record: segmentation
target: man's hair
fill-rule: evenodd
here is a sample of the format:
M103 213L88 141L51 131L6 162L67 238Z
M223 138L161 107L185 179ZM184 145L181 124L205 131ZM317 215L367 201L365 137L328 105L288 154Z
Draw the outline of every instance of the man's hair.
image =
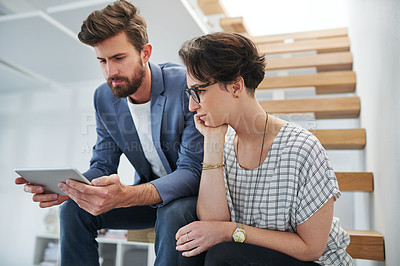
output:
M226 85L236 80L239 76L243 77L246 86L250 95L254 95L255 90L264 77L265 71L265 57L259 53L254 43L250 40L242 35L229 33L212 33L192 39L184 43L179 52L179 56L187 68L188 73L193 77L202 82L207 82L211 80L215 80Z
M121 32L126 32L129 40L140 53L144 45L148 43L148 39L145 19L140 15L138 9L132 4L124 0L119 0L110 5L109 5L103 9L92 12L83 23L81 27L81 30L78 35L79 40L84 43L91 46L95 46L101 42Z

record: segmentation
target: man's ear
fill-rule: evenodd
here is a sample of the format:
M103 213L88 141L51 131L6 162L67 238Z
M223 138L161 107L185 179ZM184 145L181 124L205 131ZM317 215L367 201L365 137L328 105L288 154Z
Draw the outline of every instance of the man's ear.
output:
M240 76L239 77L235 79L231 85L231 92L234 98L239 98L241 94L242 94L245 89L244 79Z
M144 64L148 62L150 58L152 51L152 45L149 43L148 43L144 45L141 52L141 58Z

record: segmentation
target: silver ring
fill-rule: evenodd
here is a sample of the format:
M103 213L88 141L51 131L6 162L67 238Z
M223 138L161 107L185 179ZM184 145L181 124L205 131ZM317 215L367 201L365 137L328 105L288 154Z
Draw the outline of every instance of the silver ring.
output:
M187 241L188 243L190 241L188 235L188 233L186 233Z

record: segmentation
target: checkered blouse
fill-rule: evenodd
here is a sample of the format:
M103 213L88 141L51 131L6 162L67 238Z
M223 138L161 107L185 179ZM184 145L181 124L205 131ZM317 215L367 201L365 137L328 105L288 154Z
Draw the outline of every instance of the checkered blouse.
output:
M333 196L337 199L340 195L337 180L324 149L316 137L306 130L292 123L287 123L282 128L274 140L267 157L261 166L254 169L246 170L240 167L237 161L233 143L235 131L230 127L225 137L224 159L224 168L226 191L232 221L239 222L254 227L281 231L296 232L296 226L304 222L318 210ZM345 251L350 241L349 235L341 227L338 219L334 217L327 245L323 254L316 263L323 265L352 265L352 259Z

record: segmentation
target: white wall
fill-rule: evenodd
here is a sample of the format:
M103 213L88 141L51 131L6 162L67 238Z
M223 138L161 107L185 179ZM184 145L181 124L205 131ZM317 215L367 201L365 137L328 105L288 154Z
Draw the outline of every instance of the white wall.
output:
M91 156L91 151L96 139L93 100L93 91L101 82L90 86L56 91L46 91L27 93L0 94L0 175L3 180L3 184L0 188L0 206L2 235L0 243L0 265L24 266L32 264L33 260L36 235L46 233L44 218L49 213L49 209L40 209L37 204L32 202L30 195L22 191L22 186L15 186L14 180L17 175L12 169L19 167L55 167L72 166L83 172L88 169ZM119 172L122 182L126 184L132 184L134 173L133 167L128 163L126 158L122 157ZM49 208L56 210L58 215L58 207Z
M372 220L372 228L384 235L385 240L386 262L378 265L396 266L400 264L400 259L398 253L400 246L400 229L398 223L400 219L400 200L398 191L400 187L399 169L400 151L400 143L398 139L400 131L399 123L400 119L400 32L399 28L400 22L400 0L354 0L349 2L349 32L351 43L351 48L354 58L354 69L357 74L357 93L361 98L361 126L366 128L367 134L366 159L366 169L374 173L375 192L370 196Z
M0 265L31 265L33 261L34 242L36 234L45 233L44 218L49 209L41 209L31 201L31 196L23 192L21 187L14 186L14 179L17 175L12 170L17 167L35 167L74 166L83 171L87 168L90 157L90 150L85 149L86 143L93 145L95 138L94 126L89 126L89 132L85 133L87 117L93 117L92 96L94 86L89 89L65 90L30 93L0 94L0 121L1 125L0 132L0 175L4 181L0 189L1 201L0 205L2 236L0 243Z

